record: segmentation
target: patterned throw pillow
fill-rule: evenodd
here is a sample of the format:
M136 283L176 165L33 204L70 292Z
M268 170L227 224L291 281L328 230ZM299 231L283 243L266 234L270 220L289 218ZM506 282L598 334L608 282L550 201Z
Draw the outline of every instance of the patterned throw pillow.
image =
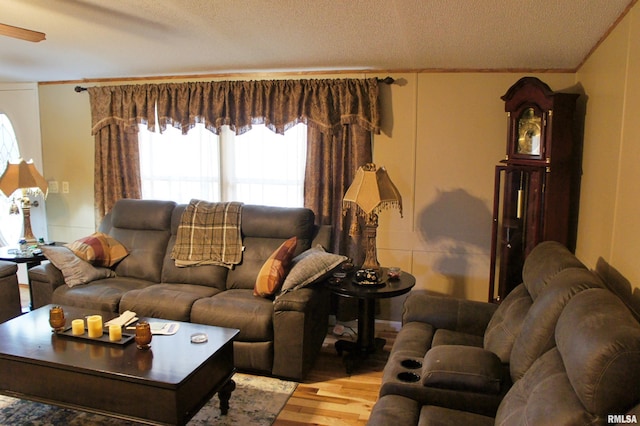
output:
M321 280L325 278L330 272L347 259L347 257L340 255L326 252L322 246L319 245L309 249L294 258L292 267L283 284L281 294L300 288L302 288Z
M263 265L257 277L253 293L255 296L268 297L274 295L280 288L286 276L295 250L297 245L297 237L294 236L280 245L266 261Z
M64 245L68 248L78 257L96 266L107 267L113 266L128 255L128 251L122 244L112 237L99 231L89 236L82 238L71 243Z

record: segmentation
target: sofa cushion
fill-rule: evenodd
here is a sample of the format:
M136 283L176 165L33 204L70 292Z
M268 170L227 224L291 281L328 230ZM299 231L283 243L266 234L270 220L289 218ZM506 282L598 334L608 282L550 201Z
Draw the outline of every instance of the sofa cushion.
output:
M582 291L591 288L601 287L603 282L592 272L583 268L568 268L560 272L550 279L549 284L541 291L531 307L524 320L520 334L516 338L510 359L510 367L511 377L513 381L520 379L537 358L550 349L555 346L555 330L558 319L564 308L571 298Z
M122 229L113 227L111 231L111 235L122 243L129 250L129 255L116 265L115 269L116 275L141 279L156 283L161 282L162 272L162 267L168 241L170 236L169 231L139 230Z
M188 322L190 319L190 314L193 303L198 299L212 296L220 292L218 289L206 286L187 284L175 284L163 283L153 285L140 289L129 291L123 295L119 307L120 313L129 310L135 312L139 316L160 318Z
M244 237L275 239L279 239L283 241L293 236L297 237L297 247L295 253L297 255L311 247L311 243L315 232L315 216L312 210L305 208L295 208L279 207L256 205L245 205L242 212L242 233Z
M522 273L523 281L532 299L535 300L540 292L557 273L568 268L586 268L582 262L578 259L561 243L554 241L545 241L538 244L530 253L525 260Z
M304 208L290 208L249 205L245 205L242 212L242 228L243 242L245 249L243 256L242 263L228 273L226 285L227 289L253 289L259 272L267 258L286 240L294 236L297 237L296 255L309 248L315 231L314 220L315 216L311 210Z
M230 289L211 297L200 299L194 302L191 312L191 322L230 328L236 328L241 331L235 340L239 341L252 342L269 341L273 340L273 302L268 299L253 296L253 289Z
M52 264L62 272L66 284L70 287L88 283L95 280L115 276L115 273L111 269L100 267L95 267L86 261L78 257L68 247L46 246L42 246L41 249L43 253Z
M347 257L340 255L326 252L322 246L319 245L300 254L293 259L291 269L282 286L282 293L304 287L317 281L321 280L329 273L347 259Z
M427 290L417 290L413 289L403 304L403 310L402 319L403 323L420 322L431 324L436 329L445 329L482 337L485 333L488 325L500 305L496 304L469 300L435 294Z
M297 237L294 236L282 243L269 257L265 262L259 272L256 281L253 294L256 296L267 297L272 296L279 291L286 276L289 270L290 263L297 245Z
M424 357L422 371L422 385L446 389L497 394L500 392L503 372L502 364L499 358L493 353L478 347L455 345L444 345L431 348Z
M489 323L485 332L484 339L484 348L498 355L503 363L508 363L510 359L511 351L516 338L519 333L526 315L532 304L532 300L524 284L520 284L507 295L496 310Z
M433 347L443 345L461 345L468 346L483 347L483 337L472 334L445 329L437 329L434 334L432 344Z
M177 205L173 212L171 219L171 236L169 240L163 262L162 271L162 278L161 282L168 283L176 283L195 284L212 287L222 290L226 288L226 283L228 268L218 265L200 265L196 267L180 267L176 266L175 261L171 257L171 252L176 240L179 225L182 214L187 205Z
M163 231L169 229L172 212L176 205L174 201L149 200L127 199L121 199L116 202L110 213L112 227L137 230L150 230Z
M72 287L65 286L61 286L55 289L52 298L52 303L56 304L73 306L103 311L118 313L120 301L123 295L129 291L142 288L151 285L149 281L132 278L115 276L111 278L95 280L85 285Z
M504 298L489 324L485 333L484 344L485 349L492 351L500 357L503 363L509 363L512 348L516 338L519 334L528 310L539 294L560 271L569 268L586 268L565 246L558 242L552 241L545 241L538 244L525 259L523 270L523 283L516 287Z
M116 202L110 214L111 226L101 226L102 229L109 229L109 235L116 239L128 249L129 255L116 265L115 270L118 275L159 283L161 279L162 266L170 234L171 217L176 204L172 201L140 200L123 199Z
M620 299L608 290L595 288L582 291L571 299L561 314L556 327L556 343L563 360L567 376L578 398L589 412L602 416L613 414L624 413L640 400L640 336L640 325Z
M556 347L542 355L531 367L520 380L513 385L502 401L497 411L495 421L495 425L584 425L599 424L596 417L588 413L577 397L566 374L563 361L557 349Z
M97 232L89 236L77 240L71 243L65 245L78 257L96 266L111 267L128 255L128 252L124 246L115 239L101 232Z

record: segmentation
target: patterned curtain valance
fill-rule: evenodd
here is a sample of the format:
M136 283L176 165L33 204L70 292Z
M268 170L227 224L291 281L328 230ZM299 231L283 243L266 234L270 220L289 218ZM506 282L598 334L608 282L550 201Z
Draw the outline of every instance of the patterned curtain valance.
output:
M92 134L96 134L102 127L116 124L128 131L137 131L137 123L143 123L153 130L158 123L162 132L168 125L181 129L184 134L198 123L203 123L208 129L217 134L223 125L229 125L238 135L248 131L253 124L264 124L273 131L281 133L299 123L304 123L326 134L337 134L344 124L357 124L367 130L376 134L380 132L380 115L377 78L365 79L329 79L201 82L89 87L92 116Z

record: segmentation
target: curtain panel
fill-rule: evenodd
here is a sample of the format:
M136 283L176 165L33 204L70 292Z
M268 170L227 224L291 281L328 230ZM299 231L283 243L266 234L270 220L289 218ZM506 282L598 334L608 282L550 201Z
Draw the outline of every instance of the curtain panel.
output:
M355 259L359 256L346 236L351 219L341 216L341 200L359 166L372 161L371 135L380 133L380 116L378 79L323 79L199 82L88 87L92 117L92 130L96 143L95 196L97 224L119 198L141 198L137 134L138 124L145 125L152 131L158 126L161 132L169 126L181 129L184 135L198 123L203 123L207 129L218 135L222 126L227 125L238 134L246 132L255 124L262 124L280 134L299 123L308 125L308 148L305 185L305 205L316 212L318 224L330 224L334 226L334 251L346 254Z

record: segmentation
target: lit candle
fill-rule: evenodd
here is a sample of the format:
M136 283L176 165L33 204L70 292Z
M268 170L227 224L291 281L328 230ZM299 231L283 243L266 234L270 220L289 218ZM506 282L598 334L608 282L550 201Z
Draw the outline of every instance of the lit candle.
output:
M85 328L84 324L84 320L80 319L74 319L72 322L72 334L75 335L80 335L84 334Z
M109 340L112 341L120 341L122 338L122 330L121 326L117 325L110 325L109 328Z
M87 322L88 336L91 338L100 338L103 334L103 330L102 317L99 315L92 315L87 318Z

